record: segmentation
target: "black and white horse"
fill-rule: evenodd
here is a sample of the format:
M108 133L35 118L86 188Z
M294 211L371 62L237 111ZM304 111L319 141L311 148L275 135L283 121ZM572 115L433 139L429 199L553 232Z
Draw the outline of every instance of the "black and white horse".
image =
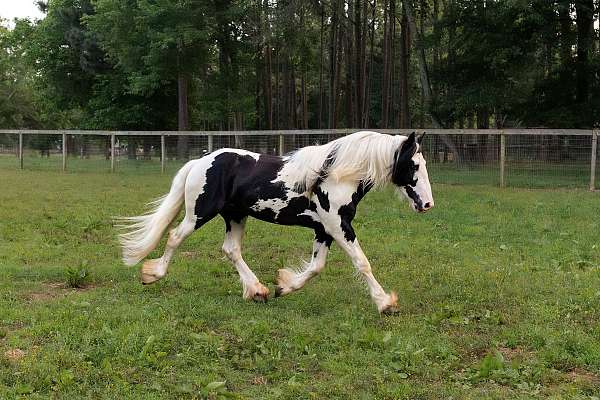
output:
M125 219L127 231L121 235L124 262L128 265L135 265L146 257L158 244L166 229L176 217L185 201L185 216L179 225L170 231L164 254L161 258L146 261L141 269L142 282L148 285L166 276L169 263L177 247L194 231L219 214L223 217L226 227L225 240L222 249L239 272L245 299L266 300L270 291L261 283L242 258L241 245L247 216L276 224L305 226L314 230L315 236L311 261L299 270L279 269L275 296L285 295L301 288L324 268L328 251L334 241L347 253L358 272L364 277L372 298L380 312L390 312L396 308L397 297L395 293L386 293L373 275L370 264L363 252L351 224L359 202L372 188L391 183L407 198L415 212L425 212L434 206L425 160L420 150L422 137L393 135L364 131L346 136L323 145L305 147L285 157L259 154L240 149L221 149L185 164L175 176L169 193L153 203L154 209L146 215Z

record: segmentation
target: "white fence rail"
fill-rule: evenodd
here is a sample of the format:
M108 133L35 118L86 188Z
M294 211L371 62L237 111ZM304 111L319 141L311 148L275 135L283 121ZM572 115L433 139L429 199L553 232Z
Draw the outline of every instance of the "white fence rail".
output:
M598 130L566 129L439 129L426 129L427 137L424 147L428 157L444 176L447 171L467 174L472 177L483 171L482 179L493 179L500 187L511 183L508 178L522 176L528 173L532 176L547 179L548 186L553 186L552 177L564 177L556 185L581 186L583 175L589 176L589 189L594 191L597 172ZM140 147L145 157L149 152L159 157L161 171L165 173L170 149L172 159L174 146L184 137L191 141L189 145L197 150L192 154L186 151L186 155L198 156L221 147L245 147L256 151L267 152L281 155L306 145L325 142L356 131L356 129L335 129L329 130L220 131L103 131L81 130L0 130L0 153L14 153L18 158L19 169L25 168L25 148L28 143L35 143L36 139L47 138L46 149L36 148L42 153L61 155L61 170L67 170L70 157L74 156L77 145L81 150L81 159L86 138L93 138L100 143L111 171L115 171L124 149L135 157ZM378 132L392 134L408 134L415 129L374 130ZM579 183L569 185L568 176Z

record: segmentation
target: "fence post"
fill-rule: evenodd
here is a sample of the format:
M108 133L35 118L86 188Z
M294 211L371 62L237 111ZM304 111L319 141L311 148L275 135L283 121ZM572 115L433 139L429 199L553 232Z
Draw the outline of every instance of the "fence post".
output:
M111 163L111 172L114 172L115 170L115 149L116 137L113 133L111 136L111 147L110 151Z
M213 151L214 144L213 141L213 136L212 134L208 134L208 150L207 148L208 153L214 152Z
M285 153L284 145L285 147L284 140L284 136L285 135L281 134L279 136L279 156L283 156Z
M24 164L23 159L24 159L23 154L23 134L21 133L19 133L19 150L18 148L19 154L18 152L19 156L20 169L22 169L24 168Z
M597 147L598 131L594 130L592 134L592 149L591 160L590 183L590 191L594 191L595 189L595 174L596 170L597 152Z
M161 173L164 173L165 171L166 151L165 135L161 135Z
M66 132L63 132L62 135L62 170L66 172L67 166L67 136Z
M502 131L500 135L500 187L505 187L505 167L506 147L506 137L503 131Z

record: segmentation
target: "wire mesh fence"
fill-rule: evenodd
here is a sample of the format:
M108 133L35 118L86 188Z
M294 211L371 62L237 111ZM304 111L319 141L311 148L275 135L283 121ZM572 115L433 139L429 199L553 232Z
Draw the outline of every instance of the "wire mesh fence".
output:
M109 132L87 131L0 131L0 169L59 170L65 169L72 172L161 173L173 173L188 160L198 158L220 148L239 148L265 154L282 155L306 146L323 144L352 132L351 130L228 132L190 132L188 136L175 132ZM422 146L427 161L432 183L499 185L538 188L590 188L593 173L600 175L598 163L594 163L592 152L595 141L598 160L597 134L590 130L520 130L516 131L482 130L430 130ZM388 130L380 132L405 135L409 130Z

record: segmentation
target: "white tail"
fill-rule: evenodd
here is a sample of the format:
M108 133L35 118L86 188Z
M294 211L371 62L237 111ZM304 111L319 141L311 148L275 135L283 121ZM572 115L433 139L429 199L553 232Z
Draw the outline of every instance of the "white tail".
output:
M185 195L185 185L186 179L193 165L193 161L190 161L182 167L173 180L169 193L149 203L150 209L146 214L134 217L116 218L120 223L119 227L127 231L118 236L123 249L123 262L127 265L133 266L145 258L159 243L165 231L173 220L177 215L184 201Z

